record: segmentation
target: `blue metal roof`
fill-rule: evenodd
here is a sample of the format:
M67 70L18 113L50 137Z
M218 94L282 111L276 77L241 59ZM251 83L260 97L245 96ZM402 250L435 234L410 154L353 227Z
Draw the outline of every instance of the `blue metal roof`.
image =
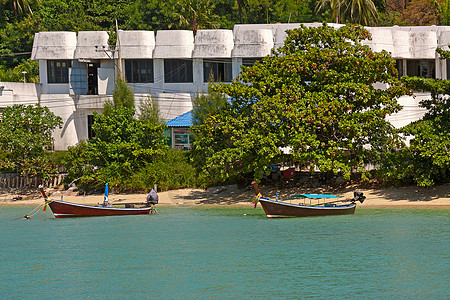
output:
M191 111L189 111L173 119L166 122L166 125L169 127L191 127L193 123L192 122L192 116Z

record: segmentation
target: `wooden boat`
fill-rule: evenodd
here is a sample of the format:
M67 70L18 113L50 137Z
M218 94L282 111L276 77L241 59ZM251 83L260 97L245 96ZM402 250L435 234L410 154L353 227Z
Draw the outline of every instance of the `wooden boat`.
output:
M43 210L45 210L47 205L49 206L56 218L80 217L103 216L133 215L143 215L156 213L156 209L152 206L158 202L158 197L156 193L150 192L146 203L138 203L145 205L141 207L134 207L135 203L128 203L124 204L124 207L114 207L108 200L108 184L105 185L105 194L103 204L94 206L95 205L89 205L79 204L57 200L49 199L46 194L42 186L39 187L42 194L45 200L45 204ZM154 197L150 197L151 194Z
M260 202L268 218L291 217L323 216L332 215L339 215L354 214L356 207L356 202L359 201L363 203L366 197L364 196L362 192L356 191L354 193L354 198L345 200L334 200L338 198L336 195L316 194L302 194L292 195L290 199L300 199L307 200L302 203L295 203L283 201L274 200L267 198L261 196L258 189L256 182L253 182L256 194L256 196L253 201L254 207ZM340 202L347 202L342 204L336 204ZM305 202L309 200L309 204ZM328 199L335 199L331 201ZM317 203L312 203L317 201Z

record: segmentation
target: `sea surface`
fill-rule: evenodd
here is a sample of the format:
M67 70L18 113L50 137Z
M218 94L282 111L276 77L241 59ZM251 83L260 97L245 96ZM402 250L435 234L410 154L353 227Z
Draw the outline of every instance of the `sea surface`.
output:
M159 207L157 215L55 219L50 211L37 213L30 219L14 219L29 213L33 207L0 207L0 299L11 299L252 299L450 299L450 209L357 209L355 215L280 219L267 219L260 207L253 209L249 204L249 208L223 207Z

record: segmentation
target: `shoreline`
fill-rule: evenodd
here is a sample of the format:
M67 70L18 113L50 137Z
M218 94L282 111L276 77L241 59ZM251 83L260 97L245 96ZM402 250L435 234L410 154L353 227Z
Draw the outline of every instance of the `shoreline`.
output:
M273 187L260 186L261 194L265 197L275 198L275 193L278 192L280 196L280 201L286 201L289 195L297 193L332 193L343 199L353 198L353 191L358 190L363 192L366 197L365 203L358 203L358 208L435 208L450 209L450 184L446 184L428 189L413 187L397 187L364 189L353 185L337 191L321 188L284 188L277 190ZM195 189L191 188L158 192L159 202L156 207L171 206L239 206L252 208L251 202L255 195L253 189L234 186L222 186L205 189ZM0 206L37 206L44 203L43 198L38 191L25 195L9 193L0 189ZM50 199L54 199L81 204L96 205L103 202L103 195L99 194L93 195L80 195L76 192L70 191L61 191L54 189L45 189ZM109 203L145 202L147 194L115 194L109 193ZM20 196L22 200L12 200Z

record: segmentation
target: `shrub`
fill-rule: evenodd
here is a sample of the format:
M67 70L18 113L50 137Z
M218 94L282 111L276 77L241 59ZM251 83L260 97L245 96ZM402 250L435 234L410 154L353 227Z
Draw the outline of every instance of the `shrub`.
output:
M141 189L150 190L154 184L157 184L159 190L166 190L175 189L198 186L201 185L193 167L189 164L188 153L173 149L168 149L165 153L152 161L145 164L145 166L133 174L125 184L130 187L137 189Z

